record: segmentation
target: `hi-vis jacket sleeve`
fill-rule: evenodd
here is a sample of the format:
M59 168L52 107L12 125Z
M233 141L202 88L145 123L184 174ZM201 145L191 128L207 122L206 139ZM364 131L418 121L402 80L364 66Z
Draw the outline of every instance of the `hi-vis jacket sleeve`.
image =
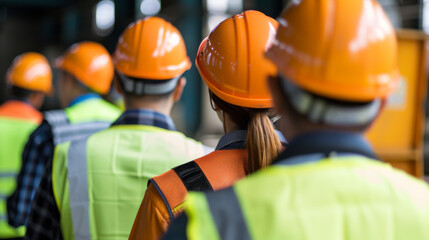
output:
M150 184L146 191L145 195L138 212L129 237L130 240L156 240L161 238L166 231L171 221L167 208L160 195L154 186Z

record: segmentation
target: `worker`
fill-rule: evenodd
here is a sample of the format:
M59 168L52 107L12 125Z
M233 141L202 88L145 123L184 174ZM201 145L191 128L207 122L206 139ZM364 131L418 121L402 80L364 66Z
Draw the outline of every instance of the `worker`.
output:
M202 78L209 88L210 98L213 107L222 122L225 134L220 140L215 151L194 161L186 163L150 180L149 184L132 229L130 239L159 239L167 229L169 223L183 211L183 202L188 191L214 191L231 186L234 182L259 169L267 166L275 159L283 147L270 119L272 112L272 100L265 82L267 76L276 73L275 66L264 58L265 47L274 36L279 23L257 11L247 11L224 20L219 24L201 44L197 54L196 65ZM248 53L239 49L253 49ZM236 56L237 51L242 54Z
M363 134L380 113L388 96L398 87L397 46L395 32L381 6L374 0L350 0L346 1L330 0L304 0L291 2L279 18L280 25L276 37L266 55L278 68L278 76L269 78L269 88L272 94L275 107L283 117L280 121L281 130L289 140L289 146L272 165L238 182L232 187L217 192L191 193L186 203L185 214L173 222L164 239L204 239L328 239L332 240L349 239L395 239L399 240L418 239L429 239L429 187L422 181L377 160L370 146L363 138Z
M21 153L28 138L32 131L41 123L43 116L38 110L42 105L46 96L52 92L52 72L48 61L43 55L33 52L29 52L17 56L8 70L6 76L6 80L8 92L10 99L0 106L0 239L23 239L25 232L25 227L15 228L9 225L7 221L6 206L6 197L12 194L16 186L15 181L21 165Z
M113 63L110 55L104 47L94 42L82 42L73 45L60 57L55 62L55 67L59 69L58 94L61 106L66 109L45 112L43 122L31 135L25 147L22 158L22 166L17 179L17 187L14 193L7 200L8 218L9 224L15 227L26 225L33 197L47 163L52 160L54 146L61 142L84 137L89 134L108 127L120 114L120 110L113 105L101 99L100 94L108 93L113 77Z
M101 239L123 239L127 238L149 179L164 172L173 167L202 156L211 151L209 148L177 131L170 116L171 108L180 98L187 80L182 76L191 66L181 34L172 24L158 17L149 17L131 24L120 36L114 55L115 69L115 85L119 93L123 94L126 110L111 127L82 140L63 143L56 148L52 166L45 173L35 197L27 227L26 238L31 239Z

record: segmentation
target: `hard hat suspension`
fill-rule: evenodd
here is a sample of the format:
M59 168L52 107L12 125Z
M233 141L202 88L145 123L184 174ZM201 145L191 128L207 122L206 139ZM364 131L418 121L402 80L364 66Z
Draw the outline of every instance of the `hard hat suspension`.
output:
M121 73L117 72L117 75L125 92L134 94L139 95L161 95L169 93L173 91L176 87L179 80L182 76L180 75L174 78L167 80L148 80L135 78L131 78Z
M342 102L318 96L308 92L296 86L290 81L279 75L280 81L292 107L299 113L307 117L307 119L314 123L319 123L346 127L363 126L370 123L377 115L381 107L381 99L376 99L369 102L362 103Z

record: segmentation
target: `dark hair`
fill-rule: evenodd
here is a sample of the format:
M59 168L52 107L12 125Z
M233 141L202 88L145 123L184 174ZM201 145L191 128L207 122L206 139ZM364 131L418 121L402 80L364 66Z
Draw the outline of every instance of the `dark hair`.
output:
M87 86L83 83L73 74L65 70L61 70L61 74L63 74L71 78L76 86L86 93L95 93L95 91L94 91Z
M228 103L222 100L210 91L210 97L217 107L221 109L229 115L233 121L237 124L240 129L248 131L246 142L246 147L248 151L248 159L249 173L252 173L271 164L276 158L282 149L282 145L272 124L269 117L269 109L267 108L262 109L252 108L246 108Z
M10 95L15 98L19 98L23 99L27 98L32 94L36 92L37 91L30 90L15 86L11 86L10 91Z

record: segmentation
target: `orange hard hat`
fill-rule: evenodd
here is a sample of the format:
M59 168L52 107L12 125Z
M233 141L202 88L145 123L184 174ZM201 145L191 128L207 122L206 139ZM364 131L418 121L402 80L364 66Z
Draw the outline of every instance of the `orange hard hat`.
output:
M115 68L118 72L130 77L153 80L165 80L174 78L181 75L191 67L191 63L187 55L184 41L179 31L170 23L158 17L148 17L142 20L138 20L130 25L122 34L119 39L114 56Z
M264 53L267 47L275 35L278 24L275 20L257 11L247 11L222 21L200 45L196 60L196 65L202 78L214 94L223 100L229 103L240 106L254 108L267 108L272 107L272 99L267 86L266 81L267 75L276 75L276 70L274 65L264 57Z
M109 91L113 77L114 70L113 69L113 63L110 55L104 47L98 43L86 41L71 46L64 55L57 59L55 66L71 74L83 84L94 91L101 94L105 94Z
M47 94L51 93L52 85L52 72L49 63L46 58L42 55L38 53L32 52L28 52L20 55L16 57L7 72L7 83L11 85L30 90L43 92Z
M374 0L349 0L345 1L331 0L302 0L291 3L283 12L278 20L280 24L275 40L267 52L267 57L273 61L281 75L299 87L311 93L333 99L359 102L368 101L378 98L385 98L395 90L398 85L399 73L397 62L397 43L395 31L380 5Z

